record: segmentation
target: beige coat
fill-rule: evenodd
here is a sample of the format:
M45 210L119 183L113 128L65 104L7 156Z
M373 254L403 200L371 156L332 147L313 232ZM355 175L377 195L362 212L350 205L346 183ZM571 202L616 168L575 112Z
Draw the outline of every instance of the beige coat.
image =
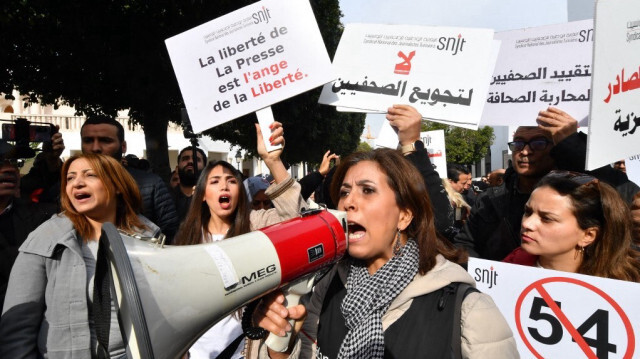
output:
M273 202L274 208L267 210L251 210L250 215L251 230L253 231L295 217L300 214L301 209L309 206L300 195L300 184L290 177L288 179L278 184L273 184L266 189L265 193Z
M506 321L489 296L483 293L473 292L468 295L463 302L461 310L461 349L463 358L519 358L513 334ZM461 282L476 285L470 275L461 267L438 255L435 267L424 275L417 275L414 279L398 296L391 304L382 319L383 329L387 328L405 313L411 305L413 298L435 291L454 282ZM298 335L290 358L312 358L316 348L315 344L305 335ZM317 331L317 317L322 304L312 297L307 307L308 315L303 326L303 331L314 338ZM248 358L268 358L266 345L260 341L252 341L246 353ZM322 298L330 281L326 280L319 283L314 290L314 296ZM346 283L345 273L340 273Z

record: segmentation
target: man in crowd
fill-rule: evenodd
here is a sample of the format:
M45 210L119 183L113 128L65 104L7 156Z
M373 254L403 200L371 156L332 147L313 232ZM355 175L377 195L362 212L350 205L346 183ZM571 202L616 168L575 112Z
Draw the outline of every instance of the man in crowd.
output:
M245 188L246 188L249 201L253 210L259 210L263 209L265 210L273 208L273 204L269 197L264 193L271 183L261 175L251 177L247 178L244 182Z
M449 164L447 167L447 174L448 180L455 191L462 194L464 201L472 207L475 202L477 195L473 187L472 178L471 174L464 166L457 164Z
M459 193L462 193L470 188L471 184L471 176L468 170L464 166L456 164L449 164L447 167L447 174L448 180L454 190Z
M20 175L15 156L11 151L13 147L0 139L0 308L2 307L12 266L18 254L18 248L27 239L28 234L53 215L56 211L56 206L52 204L41 203L37 204L19 198L20 190Z
M626 163L624 159L614 162L613 167L615 169L620 171L624 173L626 173Z
M553 169L559 169L578 172L585 172L586 146L586 135L577 132L577 121L563 111L552 107L540 112L537 118L538 127L522 126L517 129L509 146L512 152L512 166L505 171L503 185L492 187L479 196L463 229L455 236L454 243L467 249L471 256L494 260L501 260L521 243L520 230L524 206L539 180ZM615 187L629 180L612 174L613 169L608 166L589 172L601 180Z
M202 171L207 160L207 156L203 150L197 147L195 147L197 155L197 174L196 172L193 159L193 149L195 148L190 146L183 149L179 152L177 170L179 181L178 185L173 190L173 195L179 220L181 222L186 216L190 206L193 189L197 182L199 173Z
M488 187L494 187L499 186L503 183L504 175L506 171L505 169L497 169L489 173L488 178Z
M166 185L159 176L130 167L126 168L137 183L143 200L143 215L161 228L163 234L167 235L167 239L170 243L177 230L179 224L174 202ZM97 153L111 156L120 162L126 150L126 142L124 138L124 128L120 123L110 117L102 116L96 116L86 120L81 128L81 147L83 153Z

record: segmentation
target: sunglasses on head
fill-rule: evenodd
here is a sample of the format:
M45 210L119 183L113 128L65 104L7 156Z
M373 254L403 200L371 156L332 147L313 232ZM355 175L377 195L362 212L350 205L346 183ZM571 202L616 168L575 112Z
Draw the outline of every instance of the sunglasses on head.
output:
M593 182L599 181L594 177L590 175L584 173L569 171L557 170L553 170L544 177L546 177L569 179L575 183L582 185Z
M541 138L535 138L529 141L517 140L507 143L510 150L513 151L519 151L523 150L526 145L528 145L530 149L536 151L540 151L546 149L548 145L553 143L547 139L543 137Z

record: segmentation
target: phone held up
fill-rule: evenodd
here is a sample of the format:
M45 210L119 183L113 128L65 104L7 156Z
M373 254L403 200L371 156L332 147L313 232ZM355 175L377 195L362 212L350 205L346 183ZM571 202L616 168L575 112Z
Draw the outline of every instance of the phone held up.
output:
M6 141L24 142L50 142L52 135L57 131L54 125L46 123L32 124L27 120L23 118L19 118L14 121L16 122L4 123L2 125L2 139Z

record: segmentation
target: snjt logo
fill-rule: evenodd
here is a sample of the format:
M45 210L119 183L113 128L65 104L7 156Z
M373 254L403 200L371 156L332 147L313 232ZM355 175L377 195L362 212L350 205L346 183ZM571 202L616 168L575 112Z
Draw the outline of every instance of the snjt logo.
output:
M446 51L451 51L453 56L463 51L463 47L467 40L460 34L456 37L440 37L438 40L437 50Z
M478 268L475 269L475 273L474 280L477 282L485 283L489 285L489 289L496 285L497 285L497 280L498 274L491 265L490 269L486 269Z
M267 8L263 6L262 9L252 14L252 16L254 24L258 24L262 22L268 23L271 18L270 10Z

